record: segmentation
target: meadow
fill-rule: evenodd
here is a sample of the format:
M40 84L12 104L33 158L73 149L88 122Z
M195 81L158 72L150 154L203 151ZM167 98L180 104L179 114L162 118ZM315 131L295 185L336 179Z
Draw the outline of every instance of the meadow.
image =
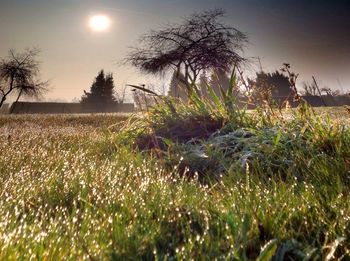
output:
M13 115L0 117L0 260L127 260L136 259L159 260L213 260L319 260L350 259L350 141L349 116L344 108L318 109L315 115L305 117L303 112L290 112L294 116L287 122L269 118L264 114L254 117L255 113L232 115L219 136L212 133L201 144L181 134L202 125L192 125L204 111L182 109L175 120L166 107L143 117L123 115ZM185 126L185 130L174 131L174 122ZM220 117L214 117L206 122L222 122Z

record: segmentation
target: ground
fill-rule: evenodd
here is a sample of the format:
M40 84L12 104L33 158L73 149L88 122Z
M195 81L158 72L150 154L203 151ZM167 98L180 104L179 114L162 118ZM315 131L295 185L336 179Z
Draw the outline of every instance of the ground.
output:
M245 169L240 175L223 177L213 185L180 176L176 165L170 170L162 164L162 159L152 154L144 154L130 148L120 147L115 135L127 120L128 115L56 115L36 115L0 116L0 260L31 259L57 260L62 259L161 259L174 257L181 259L212 259L216 258L269 260L272 256L297 260L305 258L315 259L350 258L350 198L347 181L335 175L337 169L344 169L335 162L333 178L328 171L315 182L316 178L300 180L296 178L261 179L249 174L251 170ZM321 111L344 124L349 125L349 116L344 108L326 108Z

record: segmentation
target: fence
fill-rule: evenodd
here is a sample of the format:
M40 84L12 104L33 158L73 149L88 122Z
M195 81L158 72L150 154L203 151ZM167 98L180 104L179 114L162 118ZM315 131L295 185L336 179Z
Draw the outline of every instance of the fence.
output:
M3 104L1 108L0 109L0 114L4 114L8 113L9 109L9 104Z
M320 107L324 106L328 107L339 106L350 105L350 96L348 95L334 96L327 95L323 95L325 96L303 96L303 97L311 107ZM299 104L297 102L293 101L293 98L279 97L275 97L274 99L276 100L277 104L282 105L287 99L291 107L295 107Z
M134 111L134 104L130 103L114 104L104 104L86 105L78 103L64 103L42 102L16 102L4 109L2 113L21 114L58 114L91 113L129 113Z
M12 113L13 114L52 114L97 113L129 113L135 110L133 103L111 104L102 104L86 105L78 103L61 103L39 102L16 102L11 105L5 104L0 108L0 114ZM312 107L333 106L339 106L350 105L350 96L343 95L341 96L302 96ZM291 107L296 107L298 103L294 102L292 98L282 97L274 97L277 104L282 105L287 99ZM239 99L239 104L243 106L246 102L244 98ZM256 105L248 105L249 109L254 109Z

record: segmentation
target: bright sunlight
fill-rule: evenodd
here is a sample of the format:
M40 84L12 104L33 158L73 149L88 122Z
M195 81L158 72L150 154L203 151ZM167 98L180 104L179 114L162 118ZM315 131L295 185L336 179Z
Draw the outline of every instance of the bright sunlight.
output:
M89 26L93 31L98 32L103 32L108 30L110 26L111 22L110 18L108 16L104 15L95 15L89 18Z

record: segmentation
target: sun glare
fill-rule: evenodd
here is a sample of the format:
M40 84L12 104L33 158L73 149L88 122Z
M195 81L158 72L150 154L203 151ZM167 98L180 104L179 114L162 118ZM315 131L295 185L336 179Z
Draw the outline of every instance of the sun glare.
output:
M89 22L89 26L91 29L92 30L97 32L101 32L105 31L109 29L111 23L110 18L104 15L96 15L91 17L90 16Z

